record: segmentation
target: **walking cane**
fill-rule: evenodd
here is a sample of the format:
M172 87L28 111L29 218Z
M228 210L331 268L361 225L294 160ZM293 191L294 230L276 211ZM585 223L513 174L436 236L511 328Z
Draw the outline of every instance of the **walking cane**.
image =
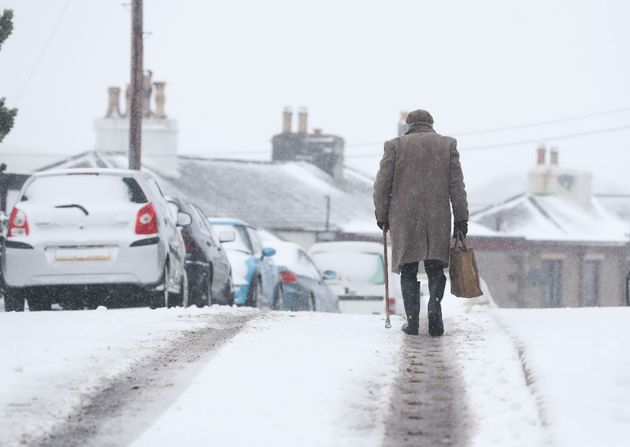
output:
M389 329L391 326L389 311L389 278L388 257L387 234L388 227L384 224L383 229L384 253L384 259L385 281L385 313L386 317L385 322L385 328Z

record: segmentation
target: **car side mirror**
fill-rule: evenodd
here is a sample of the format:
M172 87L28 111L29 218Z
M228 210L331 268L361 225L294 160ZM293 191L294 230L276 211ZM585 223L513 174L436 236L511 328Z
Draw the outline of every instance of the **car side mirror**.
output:
M276 250L274 248L270 247L266 247L262 249L262 256L265 257L271 257L275 255L276 254Z
M190 214L183 212L178 212L177 215L177 220L176 224L181 227L184 226L190 225L192 222L192 218Z
M330 270L327 270L323 272L322 279L325 280L334 280L338 278L338 274L334 271Z
M235 241L235 232L230 230L224 230L226 231L221 231L219 234L219 242L224 243L231 242Z

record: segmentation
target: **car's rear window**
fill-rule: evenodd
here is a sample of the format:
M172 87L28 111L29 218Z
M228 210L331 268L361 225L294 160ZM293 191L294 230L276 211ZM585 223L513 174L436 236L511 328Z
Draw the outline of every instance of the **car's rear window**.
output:
M66 175L38 177L28 187L22 196L22 201L37 202L92 203L119 203L123 202L140 203L146 203L148 199L134 178L113 175L91 174L64 174Z
M312 258L321 271L331 270L337 273L340 279L352 282L365 283L376 285L384 283L384 270L383 259L381 255L374 253L347 251L348 252L337 251L333 252L318 252L311 254Z

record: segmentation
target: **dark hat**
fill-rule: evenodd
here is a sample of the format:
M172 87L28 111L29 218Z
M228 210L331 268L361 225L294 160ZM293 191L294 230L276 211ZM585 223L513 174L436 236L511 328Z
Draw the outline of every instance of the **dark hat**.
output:
M433 125L434 121L432 115L426 110L419 109L408 113L406 120L406 124L410 124L422 122L427 123Z

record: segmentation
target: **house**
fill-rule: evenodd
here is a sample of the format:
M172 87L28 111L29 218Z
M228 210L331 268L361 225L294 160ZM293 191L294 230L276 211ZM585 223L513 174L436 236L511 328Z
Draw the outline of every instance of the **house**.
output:
M591 173L560 167L558 150L552 149L549 163L546 162L547 149L542 147L538 149L538 163L528 174L528 191L495 205L472 214L468 245L475 249L480 273L487 282L500 307L562 307L627 305L627 277L630 270L630 201L618 199L614 204L611 198L594 196L592 192L592 177Z
M298 132L291 132L291 112L284 110L282 133L273 137L272 161L256 161L208 158L178 154L177 139L177 122L166 115L164 108L164 83L154 83L157 93L155 112L151 110L150 91L146 91L143 117L142 150L142 167L155 175L166 195L178 196L196 203L210 216L227 216L240 218L252 224L274 232L284 239L296 242L306 247L318 241L361 237L349 233L346 227L363 228L366 222L373 222L372 179L343 165L343 138L332 135L324 135L321 131L307 132L307 110L300 109ZM109 102L106 116L95 121L96 149L48 165L38 170L96 167L124 168L128 166L127 148L129 123L127 111L120 111L120 88L112 87L108 89ZM150 86L151 82L145 78L145 85Z

